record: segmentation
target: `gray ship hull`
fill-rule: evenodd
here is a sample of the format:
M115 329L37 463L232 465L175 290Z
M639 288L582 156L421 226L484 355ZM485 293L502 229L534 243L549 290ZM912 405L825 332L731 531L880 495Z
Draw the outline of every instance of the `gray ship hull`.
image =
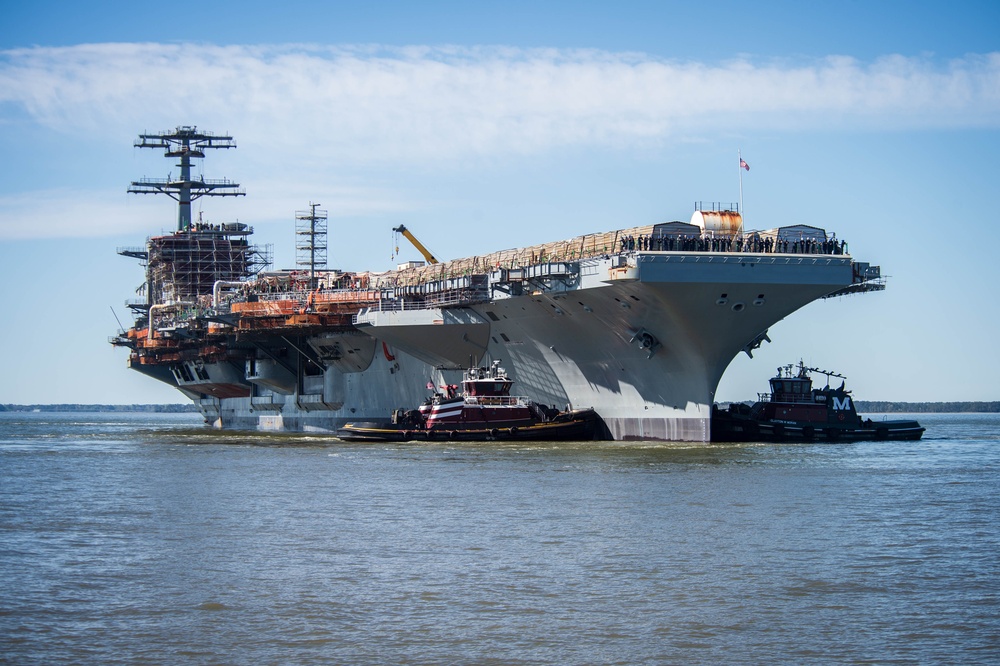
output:
M624 267L618 257L581 261L579 272L568 279L538 281L524 293L458 309L367 311L357 318L360 327L437 366L459 366L461 359L501 358L522 391L539 401L559 407L594 408L604 421L609 438L621 440L709 441L714 393L730 361L743 350L750 352L765 338L768 327L808 303L853 284L852 260L847 256L758 255L650 252L638 254Z
M426 383L440 374L433 368L402 352L394 350L387 354L379 352L363 370L352 371L331 365L319 374L298 377L298 387L293 384L290 391L275 390L273 380L259 381L259 374L240 373L234 365L226 363L204 363L200 369L205 381L197 378L190 382L174 377L172 382L194 401L208 425L218 428L250 430L332 433L350 422L362 420L385 420L395 408L413 408L427 396ZM220 386L231 387L238 384L246 395L231 397L216 397Z

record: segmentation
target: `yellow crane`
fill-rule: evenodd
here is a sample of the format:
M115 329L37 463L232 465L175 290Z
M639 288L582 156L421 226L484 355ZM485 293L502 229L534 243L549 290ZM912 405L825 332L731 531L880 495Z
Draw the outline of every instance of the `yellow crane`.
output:
M401 225L393 229L393 231L404 236L424 257L428 264L437 264L441 262L421 243L416 238L404 225Z

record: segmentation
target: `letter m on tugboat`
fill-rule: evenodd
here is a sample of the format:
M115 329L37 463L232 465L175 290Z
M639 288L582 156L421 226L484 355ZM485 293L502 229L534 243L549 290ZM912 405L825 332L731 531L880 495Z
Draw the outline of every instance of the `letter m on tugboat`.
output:
M835 411L850 411L852 407L850 397L846 396L842 398L835 395L832 399L832 409Z

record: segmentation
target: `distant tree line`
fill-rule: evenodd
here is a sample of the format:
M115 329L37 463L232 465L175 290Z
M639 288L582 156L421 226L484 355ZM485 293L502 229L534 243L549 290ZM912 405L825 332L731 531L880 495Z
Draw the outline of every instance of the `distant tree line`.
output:
M0 405L0 412L138 412L173 413L194 412L198 411L193 403L185 403L181 404L142 404L120 405L84 404L44 404L28 405L6 404Z

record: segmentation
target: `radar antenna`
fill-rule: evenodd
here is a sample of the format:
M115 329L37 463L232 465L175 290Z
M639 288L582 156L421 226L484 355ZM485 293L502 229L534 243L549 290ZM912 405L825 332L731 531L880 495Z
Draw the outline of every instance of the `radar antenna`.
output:
M208 148L235 148L236 144L231 136L220 136L205 132L198 132L196 126L178 126L175 130L152 134L141 134L133 145L138 148L164 148L166 157L179 157L180 176L176 179L169 177L165 179L144 178L138 181L133 181L128 189L128 193L149 194L163 193L178 201L178 231L189 231L192 225L191 202L203 196L246 196L238 184L225 179L217 180L191 179L191 158L205 158L204 150Z
M826 377L826 385L829 386L830 381L830 377L836 377L846 381L846 376L835 372L823 370L815 367L805 367L799 362L803 372L813 372L827 376Z

